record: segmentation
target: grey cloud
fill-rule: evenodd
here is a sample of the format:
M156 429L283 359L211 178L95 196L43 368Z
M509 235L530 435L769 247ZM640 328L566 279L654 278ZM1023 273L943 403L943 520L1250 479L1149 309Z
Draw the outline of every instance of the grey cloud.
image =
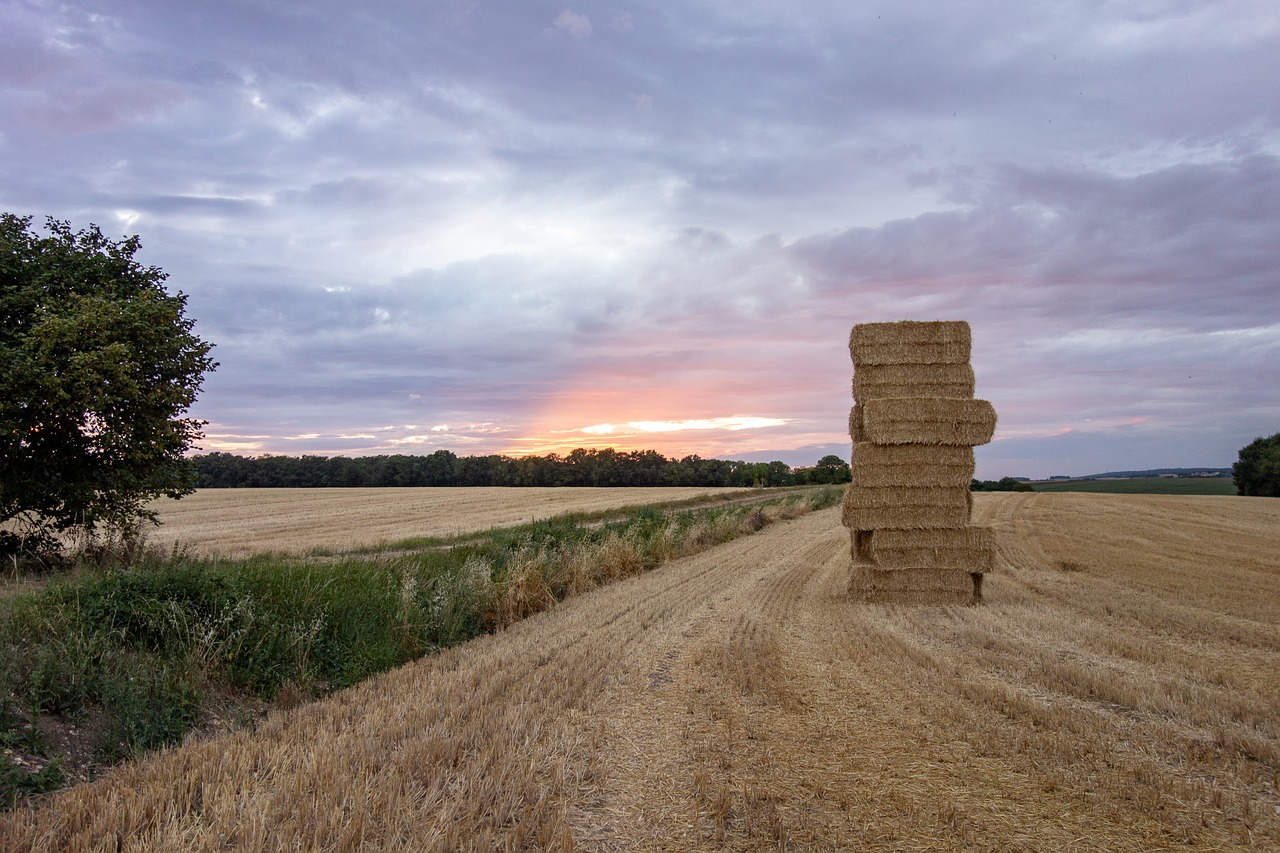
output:
M964 300L1007 299L1011 308L1029 296L1028 310L1038 315L1103 323L1244 327L1280 313L1280 294L1267 261L1280 241L1280 221L1272 213L1280 186L1280 159L1260 155L1232 163L1178 166L1134 177L1054 170L1002 169L975 207L797 241L792 248L798 259L814 268L823 286L837 290L859 284L958 292Z
M1138 411L1179 435L1160 447L1181 448L1192 433L1222 450L1234 438L1207 426L1226 408L1252 429L1274 413L1274 394L1261 383L1277 356L1280 153L1279 37L1269 8L1248 2L1143 7L991 2L926 10L898 3L627 4L626 8L468 2L316 3L6 5L1 11L0 90L0 204L142 234L145 259L168 270L224 362L200 406L213 420L352 423L465 412L470 421L516 423L602 375L624 394L660 389L838 427L848 392L847 327L858 320L958 315L974 322L980 382L1002 398L1010 446L1033 440L1036 451L1084 453L1121 428L1094 423L1085 439L1056 443L1029 437Z

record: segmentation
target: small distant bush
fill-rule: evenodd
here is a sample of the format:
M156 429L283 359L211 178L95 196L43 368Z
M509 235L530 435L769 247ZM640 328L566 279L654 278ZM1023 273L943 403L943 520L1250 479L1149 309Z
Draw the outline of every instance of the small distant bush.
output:
M999 491L1030 492L1035 490L1030 483L1011 477L1004 477L997 481L973 479L970 487L971 491Z

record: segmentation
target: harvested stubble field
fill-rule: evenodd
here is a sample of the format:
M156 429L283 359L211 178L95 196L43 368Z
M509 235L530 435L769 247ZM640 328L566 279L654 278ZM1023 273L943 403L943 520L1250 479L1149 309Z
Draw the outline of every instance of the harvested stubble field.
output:
M589 513L646 504L690 499L702 495L743 493L739 488L522 488L476 487L456 488L205 489L179 500L162 499L153 504L162 526L146 530L148 542L170 547L177 543L199 553L238 558L266 552L304 552L317 549L349 551L416 537L444 537L497 527L506 527L567 513Z
M154 849L1045 850L1278 849L1280 831L1280 501L1235 497L977 494L973 521L996 528L999 572L988 577L984 607L927 608L853 604L847 599L848 537L836 509L817 512L580 597L505 630L386 674L323 701L274 714L257 728L190 744L0 817L0 849Z

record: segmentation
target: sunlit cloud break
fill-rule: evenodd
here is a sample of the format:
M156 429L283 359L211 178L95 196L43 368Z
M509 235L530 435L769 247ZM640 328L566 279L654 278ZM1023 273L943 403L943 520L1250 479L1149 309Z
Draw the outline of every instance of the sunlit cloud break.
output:
M913 3L779 3L379 3L375 20L357 3L276 0L248 16L234 3L0 3L0 211L102 226L107 237L140 234L142 263L163 269L219 362L189 414L209 426L200 451L252 455L563 454L581 446L808 465L831 453L847 458L851 364L844 344L854 323L901 320L969 320L978 393L1001 414L996 441L975 451L979 479L1230 465L1241 446L1277 430L1276 363L1280 362L1280 128L1273 80L1280 76L1280 30L1274 1L1051 4L941 3L924 16Z
M786 419L734 416L708 419L697 419L677 421L634 421L621 424L604 423L580 428L577 432L594 435L606 435L636 433L664 433L688 430L719 430L734 431L782 426L790 422Z

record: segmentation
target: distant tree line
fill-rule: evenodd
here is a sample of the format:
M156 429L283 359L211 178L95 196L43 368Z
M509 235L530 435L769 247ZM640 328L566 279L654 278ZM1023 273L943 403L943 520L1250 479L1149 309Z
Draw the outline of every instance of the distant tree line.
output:
M972 479L970 491L1007 491L1026 492L1035 491L1030 483L1012 477L1006 476L997 481Z
M638 487L657 486L742 487L848 483L851 478L849 464L835 455L824 457L813 467L793 468L780 461L761 463L705 459L693 454L680 459L668 458L655 451L625 451L578 448L566 455L511 457L502 455L460 456L442 449L427 455L385 455L366 457L276 456L244 457L221 451L191 458L198 488L521 486L597 486Z

